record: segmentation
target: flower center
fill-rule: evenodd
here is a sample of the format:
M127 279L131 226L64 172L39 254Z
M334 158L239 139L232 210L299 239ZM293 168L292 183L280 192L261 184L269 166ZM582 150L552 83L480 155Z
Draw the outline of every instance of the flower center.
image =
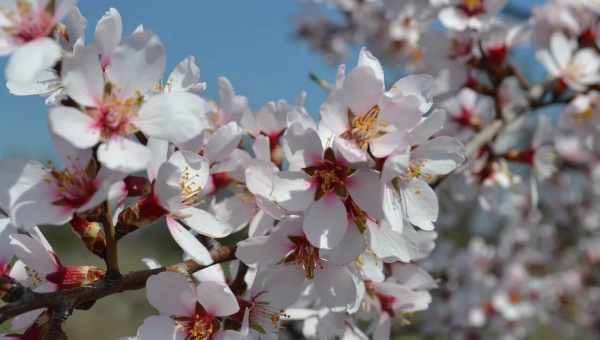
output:
M281 310L271 307L267 301L258 301L258 298L267 291L263 291L254 296L250 301L238 300L241 307L239 312L232 318L241 324L247 307L250 311L249 315L250 319L250 326L259 331L264 331L263 326L270 324L272 328L277 329L280 321L285 318L289 318L290 317Z
M88 202L95 193L97 189L97 185L92 175L89 174L87 170L80 167L76 161L72 161L70 166L61 171L52 168L46 181L55 185L57 198L52 204L73 208L77 208L82 206Z
M394 317L395 313L393 306L397 299L393 296L383 294L377 290L375 284L371 281L365 281L365 286L367 293L373 298L377 299L380 305L382 311L386 312L389 315Z
M346 179L352 175L355 171L355 170L343 164L337 162L333 149L329 148L325 150L324 159L321 164L304 168L303 171L313 178L313 180L318 186L315 197L316 201L328 192L335 191L337 195L343 198L347 196L346 183Z
M191 168L186 165L182 171L179 183L180 188L181 192L181 201L184 205L189 206L193 206L198 204L203 201L203 190L204 190L200 172Z
M425 172L425 161L420 160L422 161L411 161L408 168L406 177L408 178L406 179L423 179L428 182L429 182L433 180L433 176Z
M382 125L378 121L378 117L380 110L379 106L375 105L365 114L360 116L356 116L348 109L348 120L350 123L349 129L341 135L342 138L352 140L363 150L367 150L370 141L382 135L381 129Z
M468 16L475 16L480 15L485 13L484 0L463 0L461 4L457 6Z
M16 44L21 45L39 38L45 37L49 35L56 24L56 21L54 17L44 9L33 9L29 1L23 0L17 0L17 9L16 13L5 8L0 8L0 9L7 18L13 22L13 26L5 27L4 31L11 35L16 43Z
M136 117L140 107L143 102L143 96L139 93L129 98L120 98L112 93L112 85L107 83L105 94L101 104L96 108L89 109L88 112L96 121L97 128L101 129L101 137L105 140L115 136L125 136L136 132L137 128L131 123L132 118Z
M563 73L564 78L571 81L576 82L584 76L584 65L579 64L574 62L570 62L566 67Z
M36 271L27 266L25 266L25 270L31 281L31 289L35 289L39 287L44 281L40 274Z
M292 248L284 258L282 263L289 263L298 265L303 269L307 278L312 280L315 276L316 270L323 268L318 248L312 246L305 236L299 236L291 235L287 237L293 244Z
M574 118L577 123L584 123L589 122L592 120L593 116L593 109L590 105L587 109L580 112L574 114Z
M473 114L472 111L466 108L462 108L462 109L459 115L452 118L453 121L459 125L463 126L464 127L470 127L474 129L478 129L481 128L481 119Z
M219 323L214 316L206 313L202 307L198 305L196 308L196 314L192 317L183 317L174 319L185 329L187 335L184 340L209 340L219 329Z

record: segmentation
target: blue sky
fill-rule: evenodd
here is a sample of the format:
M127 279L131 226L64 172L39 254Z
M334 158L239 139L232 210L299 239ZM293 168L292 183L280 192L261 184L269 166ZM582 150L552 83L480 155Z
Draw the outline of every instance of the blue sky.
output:
M335 69L321 57L308 51L307 46L291 38L294 16L301 12L301 5L295 0L264 0L260 1L236 0L175 1L153 0L135 1L79 0L79 6L82 13L88 20L88 41L92 39L92 33L97 21L108 8L115 7L120 11L124 21L126 35L139 24L144 24L145 28L158 34L167 50L167 73L182 59L189 55L194 55L200 67L201 79L208 83L208 96L216 99L216 78L222 75L230 79L238 93L248 96L253 109L257 109L269 100L286 99L293 102L302 90L308 91L307 108L315 115L320 104L325 98L325 93L308 79L308 72L314 72L326 79L334 79ZM47 110L41 97L18 97L10 95L3 87L0 91L0 100L2 104L0 126L0 158L15 156L46 160L54 157L47 127ZM526 6L533 1L518 0L518 4ZM5 60L1 60L0 69L4 69Z

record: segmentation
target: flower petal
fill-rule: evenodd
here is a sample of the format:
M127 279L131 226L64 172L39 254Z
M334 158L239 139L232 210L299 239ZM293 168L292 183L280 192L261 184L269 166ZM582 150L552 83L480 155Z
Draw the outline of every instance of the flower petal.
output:
M320 198L310 206L306 212L303 224L303 229L307 238L313 246L326 249L332 249L337 246L344 237L348 227L348 222L346 208L339 198L334 194L330 193Z
M149 277L146 283L146 291L148 302L162 314L166 315L183 316L190 316L194 314L196 302L196 293L194 285L189 282L185 276L179 273L166 271Z
M101 55L108 56L119 44L121 40L123 27L122 26L122 20L119 12L114 8L110 8L97 23L95 30L95 44Z
M27 43L16 50L9 59L6 65L6 77L7 81L18 84L28 84L47 69L53 67L56 62L61 58L61 48L52 38L42 38Z
M149 31L137 30L115 49L111 56L111 63L108 69L108 77L112 83L114 83L119 90L120 96L127 97L132 97L137 91L144 93L152 89L159 81L162 77L164 71L166 60L164 48L158 37Z
M408 182L401 189L401 194L406 206L407 219L413 224L424 230L434 230L434 223L437 219L439 210L439 206L437 196L435 192L427 183L421 180L416 179Z
M196 290L199 303L200 303L209 314L221 317L228 316L237 313L240 308L237 300L227 284L215 282L203 282L198 285Z
M204 245L178 222L171 217L167 217L167 224L170 232L173 238L176 242L183 250L187 254L197 263L205 266L214 263L210 253Z
M78 103L84 106L96 107L102 99L104 92L104 77L99 59L97 49L90 47L84 47L75 51L74 56L68 56L64 58L62 66L62 82L65 88L65 92Z
M232 151L237 148L241 140L243 132L237 123L232 122L220 127L210 138L205 148L205 157L212 162L217 162L229 157Z
M329 265L323 270L319 271L314 281L316 292L321 299L324 305L330 308L341 308L348 309L355 305L358 295L357 278L345 267L340 267Z
M178 326L174 320L167 316L150 316L144 320L144 322L138 330L136 340L184 340L185 336L180 332L178 330Z
M76 147L83 149L90 148L97 144L100 140L101 132L95 125L95 121L90 117L75 108L63 106L58 106L50 110L49 115L49 121L50 129L57 135L63 138Z
M59 269L59 265L56 261L55 257L50 254L49 252L39 240L23 234L13 234L9 236L10 240L10 244L16 256L28 267L37 272L40 276L45 278L47 275L55 272Z
M138 117L132 123L149 136L169 141L177 144L185 142L199 135L203 130L209 126L207 115L210 110L207 102L200 97L186 92L174 92L154 96L144 103L140 110Z
M98 159L103 165L112 170L121 172L130 173L143 170L146 168L150 161L152 155L150 149L141 144L126 138L113 138L101 144L98 149Z
M183 216L182 220L195 231L202 235L215 238L222 238L228 236L233 231L232 227L224 222L219 220L212 214L204 210L193 207L188 207L177 212Z

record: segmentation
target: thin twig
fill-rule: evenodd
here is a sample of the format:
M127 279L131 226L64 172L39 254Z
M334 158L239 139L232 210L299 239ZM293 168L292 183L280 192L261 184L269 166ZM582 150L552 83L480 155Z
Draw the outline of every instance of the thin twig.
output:
M193 273L207 267L197 263L192 260L187 261L171 266L148 270L136 271L129 273L114 281L110 282L106 279L102 279L89 286L67 289L49 293L37 293L25 294L18 300L0 307L0 323L21 314L37 309L44 308L53 309L61 306L68 302L75 308L84 304L98 300L108 296L120 293L125 291L138 290L145 287L147 279L151 276L165 271L169 271ZM235 258L235 246L222 246L210 252L215 264L231 260Z
M117 241L115 233L115 228L112 222L112 214L110 210L109 205L105 202L105 209L103 215L102 213L103 218L102 223L106 239L106 245L105 260L107 269L106 276L108 280L113 280L120 277L121 273L119 268L118 257L118 250Z

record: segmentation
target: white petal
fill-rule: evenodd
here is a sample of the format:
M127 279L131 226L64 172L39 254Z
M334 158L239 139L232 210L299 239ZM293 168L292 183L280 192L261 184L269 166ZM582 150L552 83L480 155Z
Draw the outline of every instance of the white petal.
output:
M30 83L20 83L8 81L6 85L11 94L19 96L42 95L50 95L51 93L60 89L62 85L60 78L53 69L46 69L38 74Z
M401 234L404 226L404 220L405 214L400 195L393 186L386 184L383 188L383 209L386 218L391 225L391 229Z
M381 184L380 174L376 171L372 170L359 170L348 179L346 186L352 198L358 206L368 214L372 218L376 220L383 218Z
M167 141L155 138L149 138L147 145L150 150L152 155L150 163L147 170L148 174L148 178L151 182L156 178L159 169L162 164L167 161L168 157L169 148L169 144Z
M317 164L322 159L323 153L323 148L319 136L315 130L303 127L300 123L294 123L285 132L282 139L282 143L285 155L290 164L290 170L294 171L309 166Z
M194 56L189 56L180 62L171 73L167 81L167 90L172 92L179 91L189 91L198 94L202 92L206 87L206 83L199 83L200 75L199 67L196 65Z
M260 160L267 161L271 160L270 144L269 137L262 135L257 135L252 147L252 151L254 152L256 158Z
M320 251L320 254L330 262L336 265L340 265L341 266L346 265L356 260L364 251L366 247L365 238L354 223L350 223L346 233L342 241L334 248L330 250L324 249Z
M174 320L167 316L150 316L144 320L144 323L139 328L136 340L182 340L186 338L178 336L177 325Z
M211 281L221 282L225 283L226 281L225 274L221 265L213 265L196 272L192 274L193 278L198 282Z
M72 207L56 205L54 203L57 198L57 187L53 181L48 181L48 175L45 177L40 177L35 181L33 177L28 179L31 186L21 194L10 211L13 221L17 226L26 228L38 225L48 224L51 225L61 225L67 222L71 217L74 210Z
M11 326L11 331L26 331L29 327L33 325L40 316L43 313L48 309L43 308L37 309L32 311L21 314L12 319ZM11 339L15 340L16 339L11 337L6 339Z
M465 153L464 146L456 138L445 136L441 136L430 140L419 146L411 152L411 158L414 160L420 160L423 164L423 172L432 175L445 175L453 171L465 161Z
M370 149L374 157L381 158L387 157L397 149L405 149L410 146L408 143L409 141L407 133L404 131L395 131L383 135L375 139L370 142Z
M257 211L257 205L253 202L248 201L246 198L239 195L233 195L225 198L216 203L216 199L211 202L210 211L216 216L217 220L221 221L228 225L236 232L246 227Z
M466 29L468 25L468 18L463 15L455 6L451 6L445 8L441 10L439 14L439 18L443 25L448 28L453 30L462 31Z
M49 274L56 272L60 265L56 262L55 257L50 254L40 241L26 235L20 234L14 234L9 236L10 238L10 244L18 258L30 268L36 271L40 276L44 278Z
M426 182L416 179L410 181L404 185L401 190L401 194L406 206L406 212L409 221L420 228L426 230L433 230L434 228L433 222L437 220L439 208L438 200L435 192Z
M205 266L213 263L213 260L207 248L199 241L186 229L175 220L170 217L167 217L167 225L172 236L176 242L184 251L187 254L197 263Z
M197 294L199 303L204 307L208 314L221 317L232 315L239 311L239 305L235 296L227 285L223 283L213 282L202 282L197 287Z
M260 195L267 198L271 197L271 193L273 192L273 180L274 172L272 168L268 165L259 164L259 165L252 166L248 167L245 171L245 175L246 183L248 190L252 193L256 195Z
M120 44L123 29L122 24L122 20L119 12L114 8L110 8L97 23L95 31L95 44L98 48L101 55L107 56Z
M337 246L344 237L348 226L348 222L346 208L339 198L334 194L330 193L325 195L311 205L306 212L303 224L303 229L307 238L311 244L318 248L331 249Z
M239 144L243 133L238 124L234 122L229 123L220 127L210 138L206 147L204 156L212 162L217 162L229 157L231 153Z
M420 101L419 109L421 113L425 113L429 111L433 105L433 98L435 90L435 80L431 75L425 74L417 74L404 77L397 81L385 95L391 98L396 98L404 96L414 96Z
M64 58L62 69L62 81L64 85L66 93L81 105L93 107L97 106L102 99L104 91L104 78L97 50L91 47L83 47L77 51L73 56L68 56Z
M233 230L231 226L219 220L212 214L204 210L192 207L188 207L178 212L183 216L182 220L190 227L197 232L203 235L215 238L222 238L228 236Z
M428 116L416 127L410 131L409 136L409 143L412 145L416 145L421 144L428 140L434 134L442 129L446 121L446 115L445 111L440 109L436 109Z
M379 103L384 91L384 86L383 81L379 79L371 67L365 66L359 66L352 70L344 81L343 89L344 93L344 100L347 104L348 107L355 115L360 116L368 112L371 108ZM342 112L342 114L346 114L346 112Z
M385 83L384 77L384 73L383 68L377 58L375 58L364 46L359 53L358 63L357 66L366 66L370 67L377 78L383 83Z
M195 288L184 275L174 272L163 272L156 275L150 276L146 283L146 291L148 302L162 314L180 316L190 316L195 314L196 294Z
M403 177L407 174L410 163L410 155L408 151L404 152L402 150L398 150L387 158L384 164L382 175L382 181L387 183L396 177Z
M391 276L393 277L395 281L411 289L420 290L429 289L433 289L438 286L435 280L428 272L414 264L406 263L400 263L392 265L392 272Z
M16 227L10 223L10 218L1 218L0 221L0 267L9 264L12 257L14 253L13 249L9 245L10 240L9 235L17 232Z
M128 173L144 170L151 160L151 152L146 146L126 138L113 138L101 144L98 149L98 158L101 163L109 169L121 172Z
M274 255L270 247L269 238L268 236L257 236L242 241L238 243L235 256L247 265L251 265L260 264L260 265L271 264L279 260Z
M157 138L167 140L176 144L183 143L199 135L208 125L207 115L210 110L207 102L200 97L186 92L176 92L158 95L151 97L141 108L138 116L132 123L148 135Z
M378 225L370 225L369 230L370 244L373 251L377 256L388 261L393 262L397 261L408 262L418 260L424 258L433 250L436 233L424 231L417 232L412 226L406 225L401 233L396 232L391 229L387 221L383 221Z
M320 125L324 125L336 135L341 134L349 128L349 124L347 112L348 108L344 97L344 93L340 88L331 92L325 103L322 104L320 108L320 117L321 115Z
M223 110L222 114L222 118L224 122L231 120L240 121L245 113L248 112L248 98L236 94L233 87L227 78L223 77L219 77L218 80L219 88L220 106Z
M92 118L75 108L63 106L57 106L49 111L49 119L50 129L57 135L63 138L75 146L82 149L94 147L100 140L101 130L97 128L96 123Z
M345 267L327 266L325 270L319 271L314 281L316 292L326 306L330 308L349 308L355 305L358 294L357 284L355 276L351 274L349 270Z
M298 212L303 211L313 202L316 188L310 181L308 176L302 172L291 172L283 171L276 174L274 178L274 188L272 196L273 200L280 204L284 208L294 212Z
M11 56L6 65L6 77L7 81L19 84L28 84L40 75L45 70L52 67L61 57L61 48L55 41L49 38L42 38L30 42L18 48Z
M36 161L32 161L13 159L0 160L0 207L7 212L11 210L18 198L33 187L37 185L46 178L47 174L42 164Z
M354 141L347 140L343 138L335 138L333 142L333 148L349 163L360 163L368 161L369 157L368 153L357 145Z
M402 97L387 101L383 105L382 103L381 112L378 118L383 122L388 123L393 125L401 131L405 131L414 128L420 121L422 114L420 107L422 103L419 98L412 95Z
M552 53L560 68L564 69L567 64L569 63L573 53L573 43L567 39L567 37L561 32L557 32L552 35L550 42L550 46Z
M120 95L124 97L130 97L137 91L144 93L154 87L162 77L164 71L166 59L164 49L158 37L152 33L147 31L136 31L115 49L111 56L111 62L108 72L109 79L114 83L119 90Z
M554 77L558 77L560 74L560 69L556 62L548 50L541 50L536 53L536 57L541 64L546 67L548 73Z
M308 281L306 280L304 272L297 265L279 265L266 273L265 293L261 296L263 301L268 301L272 307L282 310L295 302L300 296L300 295L307 285Z

